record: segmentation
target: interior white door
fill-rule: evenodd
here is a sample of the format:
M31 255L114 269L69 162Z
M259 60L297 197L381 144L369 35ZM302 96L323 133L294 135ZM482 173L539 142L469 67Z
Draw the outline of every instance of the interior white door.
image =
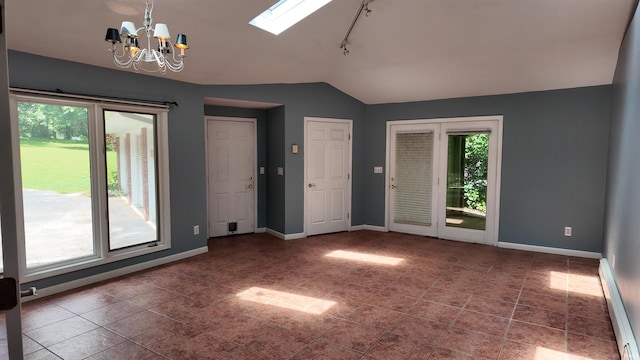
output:
M255 232L255 167L255 120L250 121L222 119L211 119L207 121L208 163L208 186L209 236L214 237L233 234L250 233Z
M389 193L390 218L389 229L393 231L429 236L437 236L437 184L438 178L437 167L439 147L437 146L439 125L430 124L412 125L392 125L390 134Z
M344 231L348 230L350 206L350 185L351 153L350 138L351 120L338 120L326 119L320 120L306 121L305 167L306 179L306 234L311 235Z

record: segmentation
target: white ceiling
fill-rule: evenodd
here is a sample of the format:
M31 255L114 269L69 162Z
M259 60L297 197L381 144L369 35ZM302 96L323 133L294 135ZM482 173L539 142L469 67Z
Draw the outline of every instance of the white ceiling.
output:
M374 0L368 5L372 12L369 17L361 16L349 39L350 56L343 56L340 45L362 0L335 0L277 37L250 25L248 21L273 4L276 0L155 0L154 21L167 23L173 38L178 32L187 34L190 46L185 70L165 77L198 84L247 84L325 82L368 104L409 101L508 93L611 84L619 47L635 0ZM8 0L6 6L7 43L10 49L115 69L104 37L107 27L119 27L122 20L129 20L141 27L145 0Z

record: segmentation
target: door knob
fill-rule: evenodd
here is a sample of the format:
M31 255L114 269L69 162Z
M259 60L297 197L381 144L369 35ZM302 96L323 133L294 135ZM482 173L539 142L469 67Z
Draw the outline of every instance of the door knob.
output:
M397 186L392 184L390 187L392 189L396 189L397 187Z
M253 184L249 184L247 187L250 189L253 189Z
M311 183L309 183L308 186L308 188L311 188L317 186L315 184Z

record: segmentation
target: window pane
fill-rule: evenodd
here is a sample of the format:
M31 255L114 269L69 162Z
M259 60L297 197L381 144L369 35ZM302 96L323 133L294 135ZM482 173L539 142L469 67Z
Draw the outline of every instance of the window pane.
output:
M109 234L109 250L114 250L156 241L159 239L157 232L156 184L155 123L155 116L150 114L110 111L104 111L105 126L106 162L107 167Z
M395 186L394 222L405 224L431 226L432 194L433 133L397 133L396 138L396 170L394 182Z
M488 150L489 134L474 134L470 135L448 135L447 184L446 226L480 230L485 230L486 224L486 202L487 180Z
M30 102L18 102L18 111L25 233L26 264L28 268L66 261L94 254L92 222L90 163L88 136L88 113L86 108Z

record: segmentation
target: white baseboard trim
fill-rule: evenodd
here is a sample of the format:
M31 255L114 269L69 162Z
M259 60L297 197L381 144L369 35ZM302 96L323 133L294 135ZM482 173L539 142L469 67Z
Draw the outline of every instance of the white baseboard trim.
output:
M595 259L601 259L603 254L599 253L577 250L539 246L522 244L503 242L498 242L498 247L502 248L528 251L546 253L553 254L576 257Z
M636 341L621 297L610 266L606 258L600 260L600 264L599 271L600 277L608 307L609 313L614 330L620 354L622 360L631 360L640 359L640 352Z
M293 234L288 234L284 235L284 240L292 240L305 238L307 237L305 233L297 233Z
M363 225L356 225L358 226L353 226L348 230L350 231L354 231L365 230L383 232L388 232L388 230L383 226Z
M267 228L256 228L255 233L263 233L267 232Z
M22 302L26 302L77 288L121 276L180 260L208 252L208 246L203 247L175 254L145 262L125 267L102 273L67 282L49 287L37 290L38 295L22 298Z
M270 234L280 239L285 240L291 240L305 238L307 237L305 233L285 234L279 232L269 228L266 228L266 233Z

